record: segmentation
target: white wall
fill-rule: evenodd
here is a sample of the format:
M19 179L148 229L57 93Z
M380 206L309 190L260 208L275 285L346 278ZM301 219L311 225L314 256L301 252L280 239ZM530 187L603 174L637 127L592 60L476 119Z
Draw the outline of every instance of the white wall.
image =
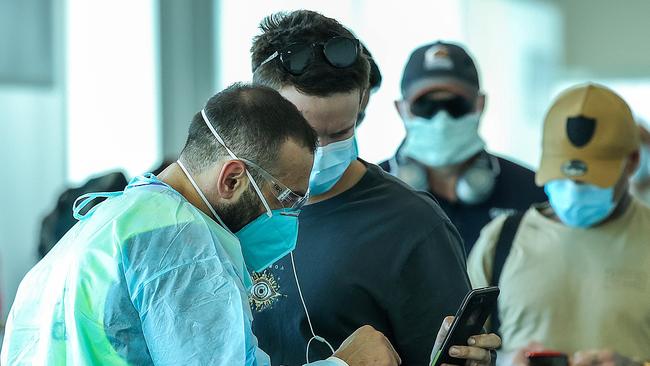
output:
M188 129L193 116L217 90L215 70L217 69L216 41L217 35L215 25L218 21L218 11L217 0L195 0L189 1L159 0L160 55L160 102L163 158L174 159L178 157L186 141Z
M36 263L38 255L37 250L41 221L44 215L54 207L55 199L64 187L66 166L65 112L63 106L63 42L61 29L64 21L63 0L53 0L50 5L52 13L43 16L50 16L51 32L49 39L39 40L52 43L51 59L45 60L44 64L51 66L52 77L48 82L39 84L0 84L0 155L3 159L0 171L0 291L2 298L2 307L0 311L0 323L4 323L19 284L25 274ZM15 42L21 42L20 35L15 35ZM29 58L21 62L32 62ZM22 41L34 40L28 37Z
M570 86L588 81L601 83L611 88L623 97L636 115L646 121L650 121L650 47L646 46L650 28L650 24L647 20L650 10L650 2L646 0L611 1L607 0L546 0L556 6L563 14L563 26L565 30L562 43L564 48L560 78L555 87L555 94Z
M68 140L68 179L77 184L81 184L91 175L111 170L122 169L130 176L143 173L159 162L161 155L158 108L158 79L157 8L155 0L66 0L66 25L65 29L66 49L66 104Z
M565 49L563 61L566 69L591 74L603 79L647 77L650 72L650 49L647 44L650 33L650 23L648 19L650 12L650 1L644 0L626 0L622 1L600 0L545 0L559 8L564 15L564 25L565 31L563 44Z
M37 260L37 242L40 229L40 221L44 213L52 208L64 182L65 176L65 130L63 121L62 100L61 93L53 88L7 87L3 85L0 89L0 155L3 159L0 175L0 270L2 289L2 319L5 319L19 283L24 275Z
M483 0L479 1L465 0L464 5L468 48L473 54L478 65L482 81L482 89L487 94L486 107L481 124L481 133L491 150L530 167L537 167L540 158L542 124L544 115L554 91L554 87L560 73L563 47L563 14L552 4L529 0Z
M42 217L53 208L61 192L66 188L77 185L90 176L108 169L122 169L132 175L141 173L159 163L160 157L157 51L157 0L138 1L120 0L54 0L52 8L54 52L53 59L54 78L50 86L0 85L0 154L4 159L0 176L0 281L2 287L2 320L6 317L19 283L24 275L37 262L37 245Z

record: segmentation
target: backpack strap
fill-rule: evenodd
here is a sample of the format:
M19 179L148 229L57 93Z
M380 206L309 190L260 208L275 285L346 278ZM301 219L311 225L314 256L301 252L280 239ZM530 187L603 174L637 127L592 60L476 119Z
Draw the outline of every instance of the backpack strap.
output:
M506 219L500 232L496 246L491 281L491 286L498 286L503 268L503 267L512 247L513 241L517 232L525 212L517 211L514 213L509 215ZM490 330L495 333L499 334L500 322L497 305L491 317Z

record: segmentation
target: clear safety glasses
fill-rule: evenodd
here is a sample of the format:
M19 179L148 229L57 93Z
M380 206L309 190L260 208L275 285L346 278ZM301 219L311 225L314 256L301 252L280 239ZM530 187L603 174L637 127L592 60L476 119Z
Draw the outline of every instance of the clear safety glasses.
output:
M241 158L238 159L242 161L247 165L259 172L264 178L264 179L270 183L273 190L273 194L280 203L282 207L290 212L299 212L301 208L305 205L309 198L309 191L304 196L294 192L265 170L256 164L249 160Z

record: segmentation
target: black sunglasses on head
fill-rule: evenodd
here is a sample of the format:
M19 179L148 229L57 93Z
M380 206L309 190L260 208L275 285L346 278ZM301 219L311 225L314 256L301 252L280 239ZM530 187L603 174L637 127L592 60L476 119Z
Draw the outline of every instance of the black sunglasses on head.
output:
M458 118L467 114L473 110L473 104L468 99L461 96L456 96L448 99L436 100L426 95L417 99L411 103L410 110L413 115L428 119L430 119L440 111L443 110L447 111L452 118Z
M314 50L318 47L322 50L325 60L332 66L338 68L344 68L352 66L356 61L359 55L359 40L351 38L338 36L323 42L310 43L304 42L295 43L291 44L279 51L276 51L255 68L254 71L269 62L278 57L282 65L287 71L293 75L301 75L313 61L315 55Z

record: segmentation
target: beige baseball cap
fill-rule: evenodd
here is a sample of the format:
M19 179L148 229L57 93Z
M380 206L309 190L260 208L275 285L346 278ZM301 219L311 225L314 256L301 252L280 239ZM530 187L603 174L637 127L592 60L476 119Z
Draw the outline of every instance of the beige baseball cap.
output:
M542 156L539 170L536 175L536 184L541 186L552 180L561 179L570 179L595 185L604 188L613 186L621 176L627 157L633 152L639 149L640 142L637 127L630 109L626 102L611 90L603 86L590 83L573 87L563 92L555 101L548 111L544 123L542 146Z

